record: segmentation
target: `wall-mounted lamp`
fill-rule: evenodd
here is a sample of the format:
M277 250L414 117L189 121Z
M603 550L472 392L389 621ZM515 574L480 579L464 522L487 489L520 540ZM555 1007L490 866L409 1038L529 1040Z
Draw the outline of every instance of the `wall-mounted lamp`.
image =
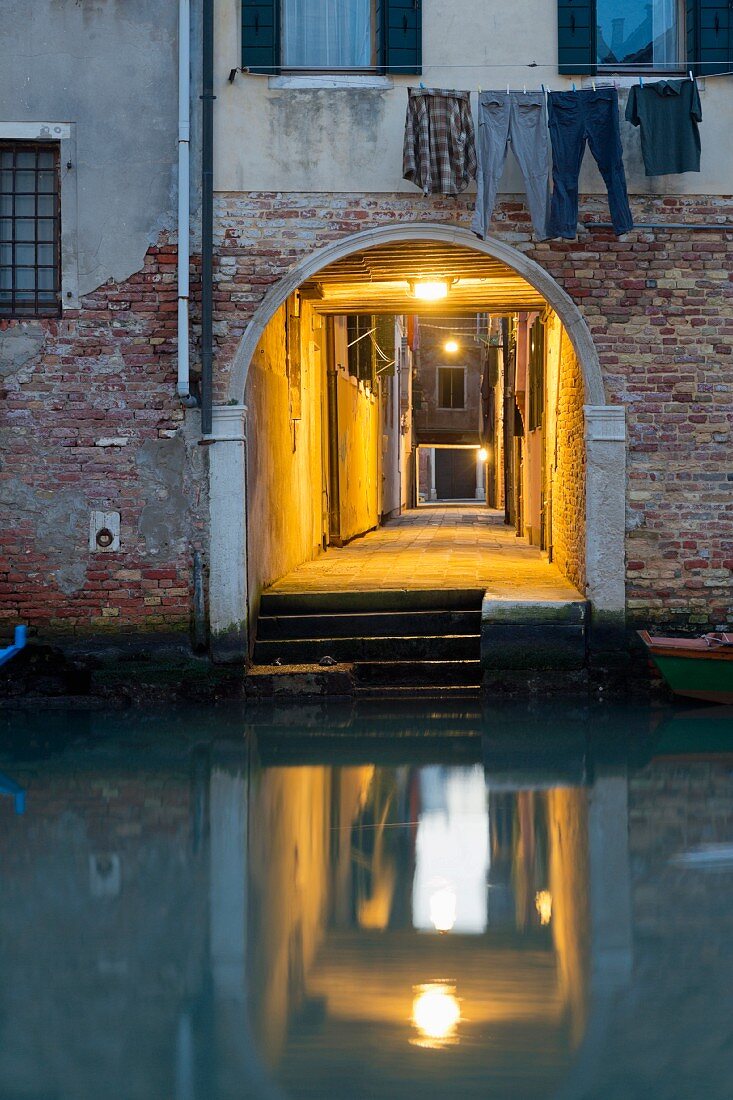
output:
M478 458L480 462L485 462L488 460L489 454L488 450L484 447L481 447L478 451Z
M443 279L441 280L428 280L410 281L410 294L415 298L424 301L437 301L447 297L449 288L448 280Z
M444 350L446 353L453 354L458 353L460 345L456 340L451 338L445 341L444 346Z

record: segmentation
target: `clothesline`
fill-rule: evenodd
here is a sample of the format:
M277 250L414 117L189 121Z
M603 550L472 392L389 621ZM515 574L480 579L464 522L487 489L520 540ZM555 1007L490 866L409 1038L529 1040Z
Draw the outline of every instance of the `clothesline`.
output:
M357 72L349 68L330 68L327 73L314 73L312 67L300 66L288 66L284 73L282 66L272 66L258 65L256 73L251 73L248 68L233 70L254 75L281 75L286 76L296 74L318 77L338 76L415 75L419 74L386 74L377 67L369 68L362 68ZM547 63L530 62L473 64L467 63L437 63L431 67L438 71L447 70L474 70L489 71L501 69L551 69L557 71L558 65L557 60ZM638 65L619 64L611 67L606 67L599 73L593 74L596 80L610 79L615 75L639 75L640 69ZM672 68L668 65L650 65L641 70L641 75L654 74L666 74L671 78L678 77L687 72L686 68ZM695 68L699 69L708 66L719 67L720 61L700 61L695 63ZM733 76L733 68L729 72L709 74L707 79L725 76Z

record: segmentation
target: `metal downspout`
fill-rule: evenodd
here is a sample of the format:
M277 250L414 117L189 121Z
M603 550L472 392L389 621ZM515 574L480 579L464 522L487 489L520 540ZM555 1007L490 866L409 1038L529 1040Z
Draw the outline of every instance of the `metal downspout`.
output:
M177 392L184 405L192 408L198 403L190 392L189 327L190 213L190 0L179 0L178 51L178 191L177 310L177 345L178 357Z
M212 426L213 313L213 105L215 97L213 91L214 13L214 0L203 0L202 71L202 300L202 344L201 348L202 366L201 397L202 414L201 429L204 436L211 435Z

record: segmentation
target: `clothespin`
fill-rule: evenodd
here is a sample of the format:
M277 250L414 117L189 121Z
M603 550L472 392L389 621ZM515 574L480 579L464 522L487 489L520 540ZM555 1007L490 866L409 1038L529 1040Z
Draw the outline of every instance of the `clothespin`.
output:
M592 89L595 93L596 89L596 85L595 81L592 81Z
M694 80L693 79L693 73L691 69L690 71L689 69L688 74L690 81Z
M639 79L639 84L642 89L643 87L643 78L640 74Z
M425 85L421 80L419 83L419 88L421 89L425 89Z
M523 94L526 95L527 93L526 83L523 87Z
M506 94L509 95L510 90L509 81L507 84L506 90Z
M481 86L478 86L478 95L480 96L482 91Z
M572 82L572 91L575 92L577 91L575 82Z

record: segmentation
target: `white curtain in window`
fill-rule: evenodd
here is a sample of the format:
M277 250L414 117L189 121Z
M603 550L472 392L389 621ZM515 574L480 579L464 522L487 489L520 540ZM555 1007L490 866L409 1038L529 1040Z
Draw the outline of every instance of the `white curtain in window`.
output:
M677 0L652 0L652 45L653 65L658 66L674 66L679 62L678 49L677 18L678 7Z
M285 68L308 68L321 69L344 68L365 68L371 65L371 0L282 0L282 62Z

